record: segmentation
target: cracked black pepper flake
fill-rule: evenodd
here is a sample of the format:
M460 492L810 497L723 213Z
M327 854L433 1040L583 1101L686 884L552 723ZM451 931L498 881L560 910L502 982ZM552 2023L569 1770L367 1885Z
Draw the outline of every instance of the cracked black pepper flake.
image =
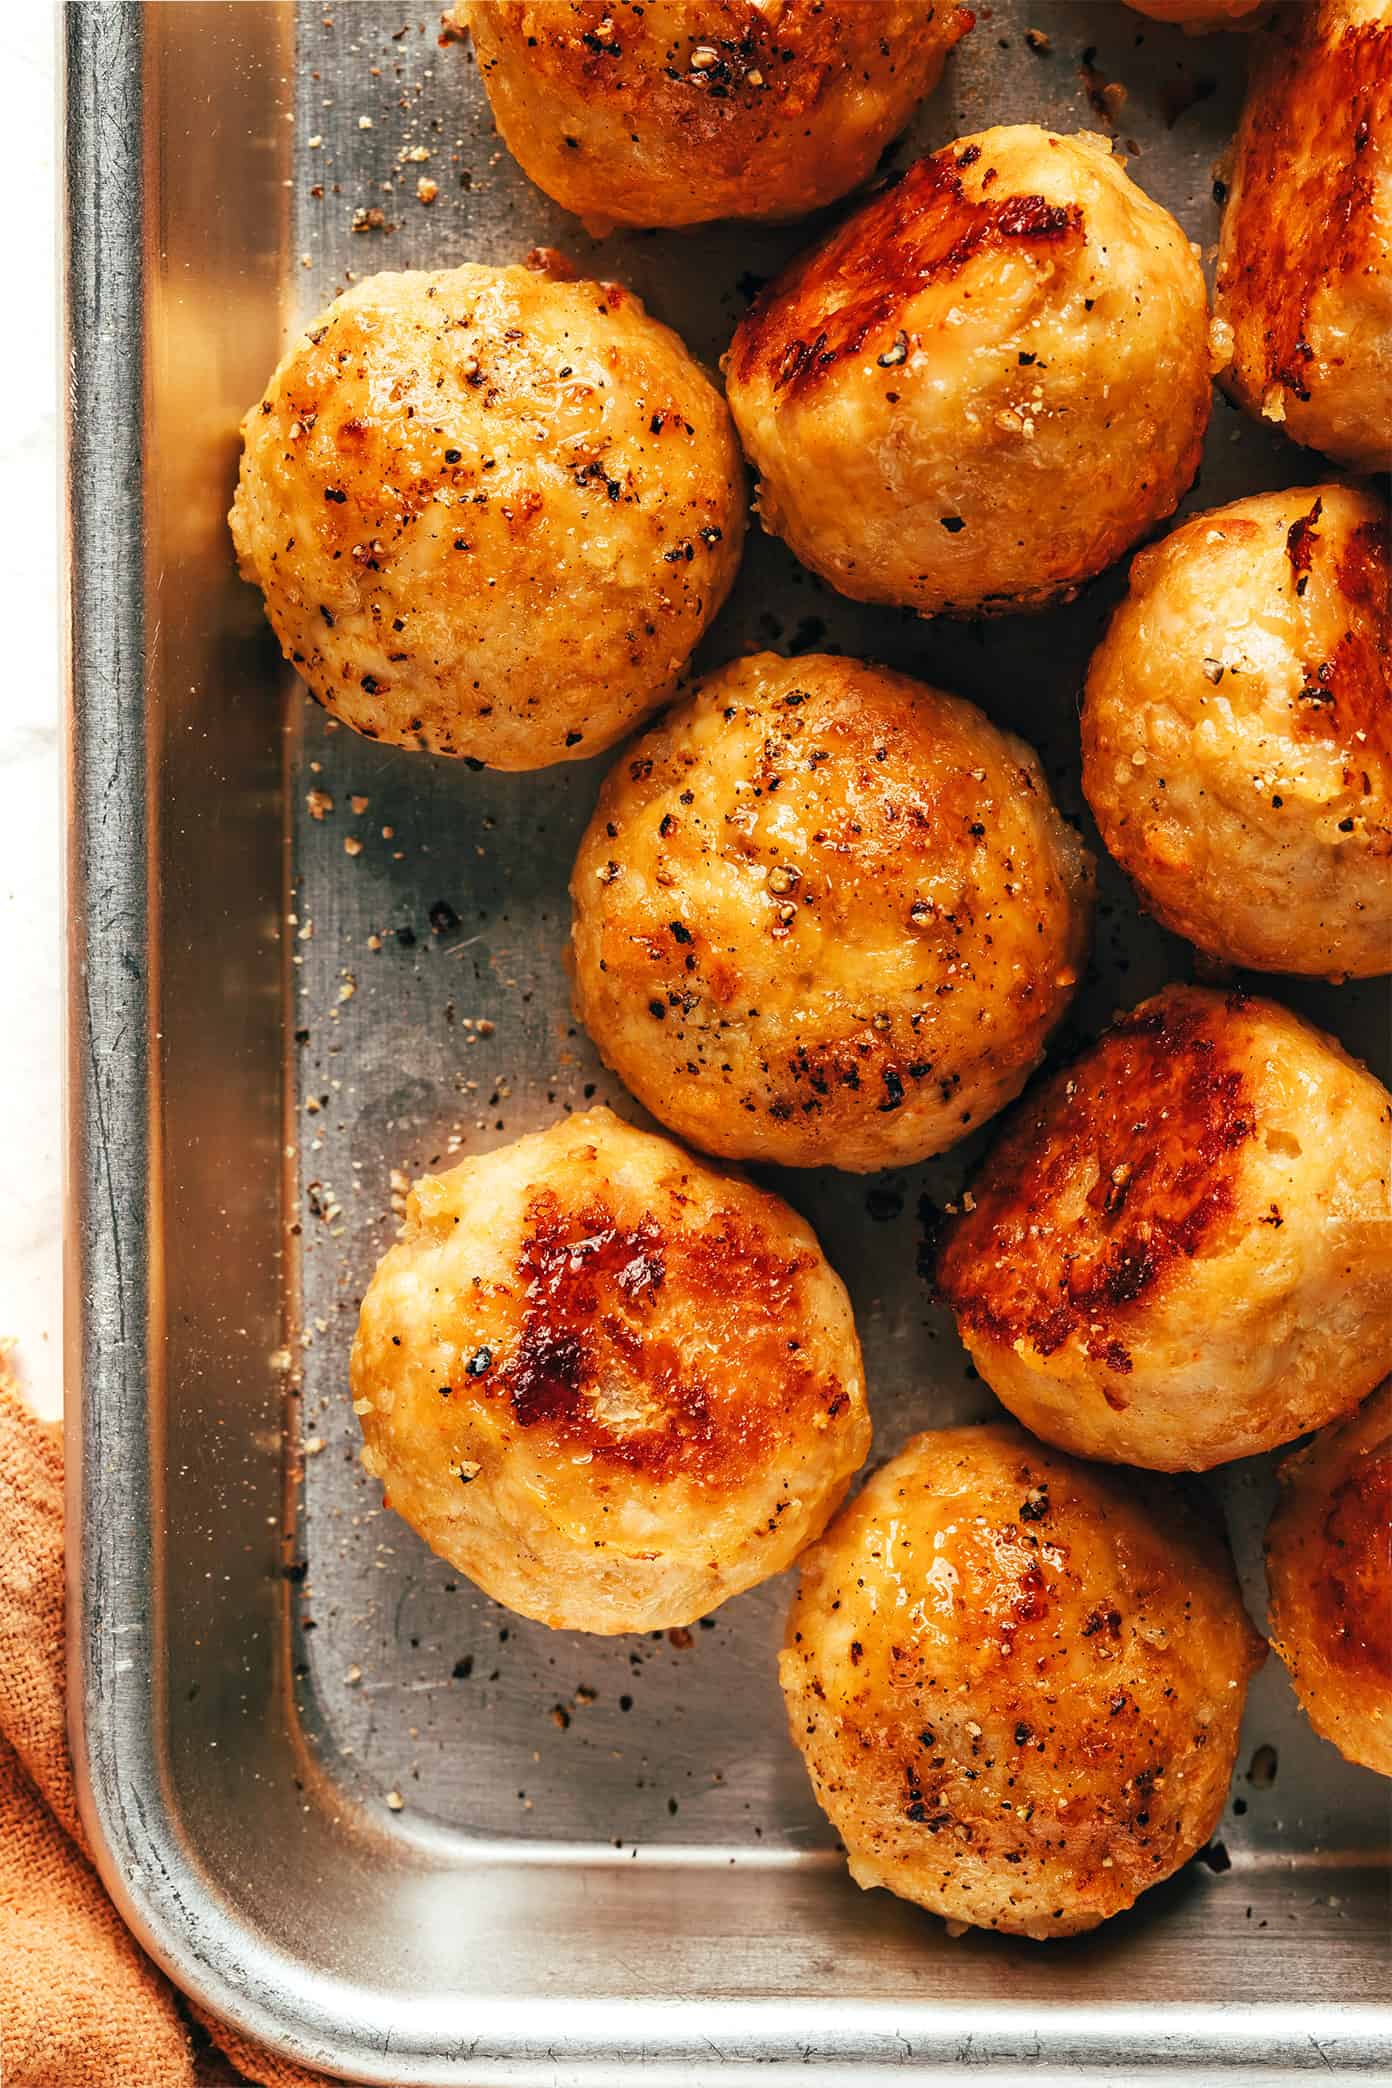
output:
M885 1067L882 1072L882 1078L886 1099L877 1105L879 1114L895 1111L902 1104L904 1097L904 1089L902 1080L897 1070L892 1067Z

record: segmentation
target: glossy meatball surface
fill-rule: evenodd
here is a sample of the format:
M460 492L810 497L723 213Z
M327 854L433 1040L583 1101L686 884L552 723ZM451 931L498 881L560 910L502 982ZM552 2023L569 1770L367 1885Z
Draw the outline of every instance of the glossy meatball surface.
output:
M1001 1425L920 1434L879 1472L805 1557L779 1668L792 1732L820 1802L845 1844L852 1877L863 1887L883 1886L948 1919L1043 1940L1091 1928L1174 1871L1208 1841L1225 1801L1248 1679L1265 1651L1246 1619L1227 1552L1171 1482L1107 1471L1049 1451L1015 1428Z
M531 179L599 235L616 225L677 227L724 217L765 219L798 216L837 199L872 172L882 151L937 82L949 51L971 26L971 12L947 0L678 0L465 0L455 13L471 27L479 66L502 137Z
M1291 1673L1296 1692L1313 1726L1350 1760L1392 1777L1392 1381L1387 1381L1347 1420L1325 1429L1281 1467L1281 1498L1267 1535L1271 1641Z
M1220 960L1252 968L1336 977L1392 971L1392 586L1387 507L1371 494L1328 484L1253 496L1192 519L1133 563L1130 588L1090 666L1082 723L1084 788L1106 844L1161 922Z
M1200 1469L1275 1446L1350 1409L1392 1366L1392 1205L1389 1201L1392 1097L1331 1039L1271 1001L1173 986L1125 1016L1083 1057L1028 1098L987 1161L941 1246L938 1281L978 1370L1009 1409L1041 1437L1081 1454L1168 1470Z
M352 1391L364 1434L363 1460L393 1507L433 1548L503 1604L554 1627L611 1634L681 1625L786 1566L824 1525L870 1445L861 1358L847 1295L805 1222L777 1198L697 1163L675 1146L596 1109L413 1186L401 1239L383 1256L364 1299L351 1362Z
M722 668L625 752L607 780L572 873L572 964L577 1013L609 1063L650 1111L693 1143L726 1156L864 1170L909 1163L948 1146L1018 1093L1072 995L1087 938L1092 866L1076 835L1057 812L1035 755L968 703L884 669L828 655L789 660L763 653Z
M508 769L532 769L601 751L668 695L687 656L725 597L739 559L745 517L743 472L723 399L677 338L620 285L558 280L527 268L466 267L375 276L352 286L293 345L243 424L244 451L231 524L244 576L259 585L282 648L324 706L365 736Z
M1254 42L1253 72L1233 156L1219 250L1215 303L1215 343L1227 368L1222 382L1248 410L1277 423L1294 439L1362 470L1392 469L1392 98L1392 0L1313 0L1309 6L1278 6Z
M1071 595L1174 507L1195 473L1210 405L1206 294L1197 258L1177 223L1130 180L1100 137L1064 137L1024 124L990 130L929 156L798 260L759 298L737 331L725 362L731 408L760 482L757 505L765 526L841 592L859 600L906 605L926 615L1033 609Z

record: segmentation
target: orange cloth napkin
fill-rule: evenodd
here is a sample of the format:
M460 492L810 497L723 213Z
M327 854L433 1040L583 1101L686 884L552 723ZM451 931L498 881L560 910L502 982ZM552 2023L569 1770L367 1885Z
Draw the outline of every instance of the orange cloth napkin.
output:
M63 1462L59 1431L38 1421L17 1391L10 1355L0 1348L0 2076L6 2088L192 2088L248 2081L270 2088L326 2088L326 2078L275 2058L185 2001L143 1954L121 1921L94 1870L77 1809L65 1725L64 1674Z

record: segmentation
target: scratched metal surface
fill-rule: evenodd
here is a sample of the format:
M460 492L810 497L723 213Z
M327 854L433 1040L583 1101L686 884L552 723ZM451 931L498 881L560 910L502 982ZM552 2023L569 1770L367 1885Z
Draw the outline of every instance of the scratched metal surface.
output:
M1387 1786L1349 1767L1304 1727L1276 1662L1256 1683L1222 1841L1232 1869L1195 1868L1103 1935L1047 1953L966 1938L846 1881L785 1732L773 1669L786 1583L734 1600L679 1644L550 1633L491 1604L390 1515L359 1466L345 1368L358 1297L393 1228L389 1180L508 1140L598 1096L638 1116L571 1022L561 963L569 863L606 763L502 777L357 740L288 688L222 535L239 411L255 394L287 329L367 271L518 258L543 243L633 287L713 365L754 287L807 237L806 226L589 238L524 179L495 138L468 46L439 46L437 19L369 0L325 4L152 7L118 51L144 78L145 184L145 668L158 870L150 996L158 1159L146 1185L153 1304L144 1428L152 1538L134 1565L115 1542L85 1569L84 1758L93 1811L127 1905L180 1977L272 2038L364 2080L602 2082L630 2063L684 2083L799 2057L832 2080L901 2066L1053 2079L1070 2065L1249 2080L1386 2063L1365 2012L1385 1991ZM981 17L894 159L1000 120L1099 128L1098 85L1126 87L1114 124L1134 174L1208 248L1217 232L1211 177L1240 98L1241 39L1186 40L1104 0L1019 0ZM756 531L735 594L701 649L707 665L755 645L865 653L967 694L1037 744L1066 811L1081 820L1075 710L1084 666L1122 582L1108 574L1067 610L985 626L932 625L840 600ZM991 1410L918 1269L923 1204L946 1201L981 1148L976 1138L935 1164L872 1179L766 1174L810 1218L853 1293L882 1457L914 1430ZM1093 965L1055 1054L1069 1053L1118 1006L1193 968L1187 948L1148 925L1106 864ZM1218 403L1193 507L1319 475L1321 465ZM1389 1073L1385 988L1280 984L1279 991ZM1270 1473L1261 1459L1214 1479L1256 1614ZM110 1573L131 1571L152 1680L117 1678ZM86 1513L116 1518L119 1465L100 1478L88 1391ZM131 1785L161 1791L158 1828L133 1827Z

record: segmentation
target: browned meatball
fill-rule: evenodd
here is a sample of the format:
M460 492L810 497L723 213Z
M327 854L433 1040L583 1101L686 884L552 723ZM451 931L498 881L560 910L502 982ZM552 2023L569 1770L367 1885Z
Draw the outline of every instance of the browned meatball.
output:
M759 471L758 512L805 564L853 599L910 606L925 616L1036 609L1070 595L1173 509L1196 471L1211 400L1207 297L1196 253L1176 221L1130 179L1103 139L1019 125L990 129L931 155L790 266L750 309L725 356L729 400L746 452Z
M595 1109L413 1185L401 1238L382 1258L363 1301L350 1370L366 1469L382 1481L388 1503L433 1547L502 1603L554 1627L610 1634L681 1625L786 1566L826 1522L870 1446L863 1371L849 1300L806 1223L778 1198L694 1160L671 1143Z
M1192 519L1134 560L1130 588L1090 666L1082 722L1083 784L1104 840L1161 922L1222 961L1254 968L1343 978L1392 971L1392 585L1386 505L1369 492L1330 484L1251 496Z
M1349 1759L1392 1777L1392 1383L1389 1379L1345 1422L1328 1427L1281 1466L1281 1499L1266 1536L1272 1643L1290 1670L1296 1692L1313 1726Z
M1219 249L1215 304L1215 347L1228 368L1224 383L1248 410L1282 425L1288 436L1365 470L1392 468L1392 27L1392 0L1311 0L1311 5L1280 5L1254 44L1254 69L1236 143Z
M1246 1619L1227 1552L1172 1483L1080 1464L1002 1424L919 1435L877 1474L805 1557L779 1668L792 1735L861 1886L883 1886L949 1919L1043 1940L1091 1928L1177 1869L1208 1840L1226 1799L1247 1683L1265 1650Z
M461 0L454 15L470 25L481 72L502 137L531 180L600 235L615 226L686 226L721 217L780 218L800 215L836 199L864 178L938 78L951 47L971 28L972 14L951 0Z
M293 344L243 425L244 451L231 525L244 576L259 585L281 646L322 704L364 736L515 771L584 758L609 746L665 697L731 585L743 542L746 490L736 441L722 397L676 337L619 284L560 280L529 268L468 265L445 271L378 274L352 286Z
M1124 1017L1085 1055L1028 1099L993 1152L943 1243L938 1280L978 1369L1006 1405L1040 1436L1082 1454L1166 1469L1200 1469L1275 1446L1350 1409L1392 1366L1392 1097L1332 1040L1271 1001L1173 986Z
M1072 996L1086 942L1092 866L1074 831L1060 817L1034 754L969 703L878 667L838 657L760 655L727 665L625 752L607 780L574 866L572 947L576 1010L606 1059L649 1110L685 1138L729 1157L866 1170L914 1162L951 1144L1018 1093Z

